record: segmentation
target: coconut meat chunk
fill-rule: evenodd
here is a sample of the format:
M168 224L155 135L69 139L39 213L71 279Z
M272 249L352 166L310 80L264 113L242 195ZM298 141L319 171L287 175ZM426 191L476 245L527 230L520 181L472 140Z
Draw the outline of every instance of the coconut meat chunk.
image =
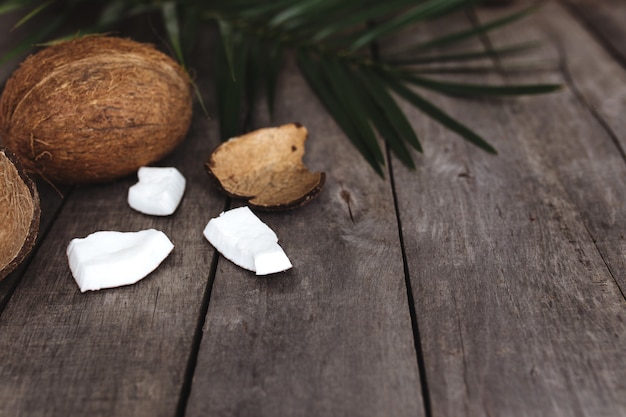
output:
M134 284L155 270L175 247L163 232L153 229L148 229L136 232L100 231L91 234L84 238L76 238L71 240L66 251L71 272L81 291L96 290Z
M175 168L171 167L144 167L139 168L137 174L138 182L129 188L128 195L128 203L130 207L144 214L159 216L167 216L173 214L176 210L183 196L186 184L186 181L182 174Z
M284 271L291 268L292 264L279 244L277 236L272 229L260 220L248 207L244 206L221 213L219 217L211 219L206 226L203 233L207 240L225 257L240 267L254 272L258 275L266 275Z

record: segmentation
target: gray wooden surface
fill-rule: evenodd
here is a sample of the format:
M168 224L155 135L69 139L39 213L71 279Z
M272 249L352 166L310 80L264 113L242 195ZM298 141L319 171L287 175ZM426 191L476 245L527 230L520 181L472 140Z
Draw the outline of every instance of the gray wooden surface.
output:
M626 416L626 158L626 135L625 2L572 0L547 2L538 13L490 36L493 45L505 45L520 39L541 39L544 46L524 58L548 63L547 69L529 76L489 75L491 82L557 81L565 88L556 94L509 100L462 100L430 95L442 107L488 138L500 153L496 156L484 153L407 106L407 111L426 149L412 172L391 155L386 179L379 179L358 155L306 86L291 61L280 80L275 121L260 112L255 119L257 127L298 120L310 129L305 162L312 169L327 172L327 182L320 196L307 206L285 213L258 214L274 229L295 268L272 277L257 277L218 256L201 234L206 222L227 207L239 206L212 187L202 165L219 140L209 78L198 79L210 113L207 118L197 109L188 139L159 165L178 167L187 178L188 188L176 215L158 219L133 212L125 202L132 177L111 184L64 189L64 199L41 183L43 229L32 259L0 283L0 416ZM81 294L71 276L64 253L70 239L99 230L137 230L152 227L165 231L176 248L156 272L133 286ZM507 8L479 9L476 18L483 22L527 4L519 0ZM452 19L455 25L471 25L470 19L463 14ZM0 49L8 48L12 41L0 37ZM436 25L423 31L446 31L446 26Z

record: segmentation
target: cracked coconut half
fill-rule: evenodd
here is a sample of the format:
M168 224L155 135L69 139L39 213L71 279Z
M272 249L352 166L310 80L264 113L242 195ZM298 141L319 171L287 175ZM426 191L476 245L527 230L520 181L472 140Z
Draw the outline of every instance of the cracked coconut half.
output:
M302 206L318 195L325 181L325 172L310 172L301 160L305 152L304 146L308 133L306 128L299 124L293 123L276 127L264 128L230 139L222 144L213 151L206 165L208 173L217 183L218 187L231 197L246 199L252 208L269 211L284 210Z
M21 164L15 155L5 148L0 147L0 277L1 281L22 262L30 252L35 242L38 232L40 216L40 208L39 197L34 183L24 172Z

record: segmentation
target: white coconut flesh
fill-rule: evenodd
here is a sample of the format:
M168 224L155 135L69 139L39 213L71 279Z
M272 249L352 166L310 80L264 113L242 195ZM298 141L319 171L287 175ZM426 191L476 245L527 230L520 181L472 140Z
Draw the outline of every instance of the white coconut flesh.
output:
M284 271L291 268L292 264L278 242L278 237L271 228L260 220L248 207L244 206L221 213L219 217L211 219L206 226L203 233L207 240L225 257L240 267L254 272L258 275L265 275Z
M186 182L184 177L176 168L170 167L140 167L137 173L138 182L129 188L128 195L128 203L130 207L144 214L159 216L167 216L173 214L179 205L184 193Z
M153 229L149 229L136 232L100 231L91 234L84 238L75 238L69 244L66 251L72 275L82 292L116 287L133 284L145 277L157 268L173 249L174 245L163 232Z

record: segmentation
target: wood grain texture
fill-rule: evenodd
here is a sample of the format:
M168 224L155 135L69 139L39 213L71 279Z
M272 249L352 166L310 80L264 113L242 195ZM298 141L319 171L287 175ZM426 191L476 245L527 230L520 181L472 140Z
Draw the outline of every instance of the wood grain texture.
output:
M626 196L625 163L610 136L570 88L556 94L512 100L463 100L427 95L490 140L500 152L497 156L487 155L414 111L410 111L412 121L427 144L416 175L393 161L401 221L423 349L433 416L549 415L554 416L626 416L623 357L626 346L626 302L616 282L622 279L607 269L606 254L595 240L603 238L603 221L624 233L623 202L617 196ZM552 4L524 23L499 32L492 42L547 37L541 22L569 20L564 10ZM559 72L548 73L533 81L566 81ZM482 11L481 18L487 20L493 12ZM575 24L571 30L585 31Z
M626 165L624 161L626 70L596 33L613 24L612 39L622 44L624 20L621 3L568 0L577 7L596 7L601 19L588 13L572 14L565 1L547 3L537 14L489 38L494 45L506 45L518 40L543 39L546 45L521 60L550 60L553 69L529 76L489 77L488 82L557 81L566 85L560 93L512 100L455 99L423 93L486 137L500 152L495 156L485 154L414 110L407 111L425 147L425 155L416 155L418 171L409 171L393 156L391 162L401 218L396 220L391 183L376 176L325 112L290 62L281 82L274 121L262 111L254 115L257 127L297 121L309 128L305 164L312 170L326 171L328 179L319 197L307 206L284 213L258 213L276 231L295 268L272 277L257 277L219 257L215 278L211 270L215 252L201 234L205 223L225 208L226 200L212 187L202 165L218 141L214 103L208 101L209 118L198 112L184 145L160 164L179 167L189 184L179 211L170 218L148 217L130 210L125 197L134 177L106 185L79 187L63 201L51 189L43 191L44 223L50 226L31 262L0 283L0 416L173 416L272 416L425 416L421 389L427 390L430 416L626 416L626 370L623 359L626 348ZM163 230L175 244L174 252L154 273L134 286L81 294L71 276L64 253L70 239L103 229L136 230L150 227ZM404 240L427 384L421 387L408 306L398 223ZM416 38L470 24L462 14L434 27L419 27ZM480 9L478 17L483 22L513 9ZM210 98L212 87L205 77L198 79L200 89ZM512 8L524 7L526 1L516 0ZM202 322L201 342L195 336Z
M626 65L626 45L623 40L626 38L626 27L623 25L626 20L626 5L623 1L617 0L563 0L562 3L569 6L578 18L587 25L588 30L605 44L606 47L614 54L616 59L622 63L622 65Z
M626 160L626 124L623 115L626 110L626 66L620 64L595 40L594 36L581 28L579 23L556 4L552 4L537 16L537 24L555 46L552 54L558 54L562 57L565 81L580 103L592 113L601 127L612 139L617 146L611 158ZM616 161L610 164L600 162L594 163L594 175L586 178L591 187L587 188L587 183L570 184L571 191L578 200L585 199L583 210L588 216L587 226L591 235L603 254L603 258L621 288L622 293L626 293L626 234L624 226L626 219L626 199L623 194L624 178L620 176L620 170L612 168L620 163ZM615 5L615 12L611 14L615 26L619 21L626 22L626 5ZM586 151L589 159L602 161L604 157L595 155L603 149L595 149L589 146ZM611 39L617 43L626 44L626 31L616 35ZM603 23L599 20L593 20L595 30L599 30ZM606 2L598 2L597 6L602 11ZM558 19L551 19L554 12L562 16ZM582 168L572 166L573 171ZM589 203L598 200L599 204ZM585 192L594 194L584 196Z
M623 87L626 82L626 29L626 3L618 1L602 1L598 2L571 0L565 3L571 4L570 10L574 12L572 17L566 17L553 21L548 14L543 14L542 27L547 28L546 33L561 50L561 54L566 58L566 69L570 86L601 119L619 144L623 154L626 149L626 123L623 117L624 104L626 91ZM586 25L587 30L581 30L580 25Z
M535 18L532 25L526 25L516 34L509 32L507 37L519 36L536 37L543 36L550 41L552 47L546 47L536 53L538 58L556 57L561 63L564 84L578 108L570 111L561 110L563 120L586 140L579 142L567 142L554 149L552 157L555 163L555 169L569 196L579 212L587 230L622 293L626 293L626 209L624 169L626 161L623 146L626 142L626 127L618 116L626 110L626 69L616 66L614 62L582 27L557 4L553 3L546 6ZM585 120L573 111L586 113L590 116L589 127L579 127ZM608 137L612 145L598 138ZM555 133L564 124L555 124Z
M175 416L184 380L187 363L193 348L194 334L198 321L204 314L202 303L209 278L214 251L201 234L206 222L223 209L226 199L211 186L202 164L219 141L214 122L200 116L195 119L188 137L178 149L159 165L177 167L187 179L187 188L181 205L173 216L164 218L147 216L133 211L126 203L128 187L137 181L133 176L111 184L81 187L71 194L0 318L0 416ZM64 252L70 240L100 230L134 231L148 228L163 230L175 245L174 250L158 269L136 285L81 294L71 275Z
M260 213L260 218L275 230L294 267L287 272L268 277L257 277L223 260L219 262L187 412L187 416L416 416L423 415L416 356L412 335L398 232L389 182L379 178L357 153L319 104L291 63L283 75L277 100L276 119L269 122L262 112L255 117L259 126L297 121L310 129L304 161L311 171L324 170L327 175L325 187L314 201L304 207L285 213Z

